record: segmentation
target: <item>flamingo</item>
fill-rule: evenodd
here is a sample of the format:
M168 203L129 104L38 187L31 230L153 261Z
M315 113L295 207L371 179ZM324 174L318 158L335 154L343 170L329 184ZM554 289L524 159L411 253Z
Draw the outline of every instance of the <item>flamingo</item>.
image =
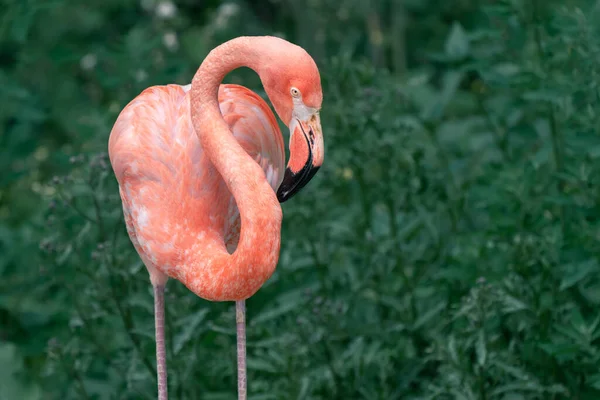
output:
M283 39L268 36L237 37L213 49L204 60L188 86L172 85L148 87L121 111L111 131L108 145L110 161L118 183L128 235L148 271L154 294L155 331L158 393L159 400L168 399L164 330L164 290L169 277L178 280L199 297L211 301L236 301L238 400L247 399L245 301L255 293L273 273L279 258L282 211L280 204L295 195L315 174L324 160L324 147L319 112L322 102L322 92L318 68L311 56L302 48ZM242 85L220 84L227 73L242 66L252 68L258 74L277 115L290 129L289 149L290 157L286 167L283 139L274 114L262 98Z

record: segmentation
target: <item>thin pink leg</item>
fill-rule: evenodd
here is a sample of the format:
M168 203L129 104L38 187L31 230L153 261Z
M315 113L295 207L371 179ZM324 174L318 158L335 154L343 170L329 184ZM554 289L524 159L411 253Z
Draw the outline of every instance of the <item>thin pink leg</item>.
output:
M238 379L238 400L247 400L247 386L246 363L246 342L245 319L245 300L240 301L236 301L236 315L237 337L237 357Z
M158 396L158 400L168 400L167 374L164 332L164 285L154 285L154 300L155 322L155 332L156 348L157 368Z

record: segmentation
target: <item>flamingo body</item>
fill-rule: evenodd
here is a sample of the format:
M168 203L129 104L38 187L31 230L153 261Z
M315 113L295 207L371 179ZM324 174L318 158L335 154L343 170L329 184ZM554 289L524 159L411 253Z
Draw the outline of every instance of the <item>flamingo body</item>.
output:
M198 296L207 300L236 302L236 314L238 366L238 400L246 400L245 300L255 293L272 274L279 258L282 212L280 204L295 195L311 180L322 164L324 157L324 147L319 112L322 101L320 77L316 63L304 49L280 38L264 36L235 38L213 49L204 60L189 86L167 85L148 88L128 104L117 118L109 139L109 156L118 182L128 234L148 270L154 291L158 400L168 400L166 358L164 334L164 288L169 277L177 279ZM274 115L265 102L256 94L241 86L220 84L227 73L244 65L256 71L277 114L290 130L290 158L285 168L283 140Z
M231 271L224 266L219 274L198 267L210 258L214 248L225 246L229 253L233 253L238 243L240 231L240 216L236 203L225 182L203 150L191 122L189 86L167 85L147 88L123 109L112 130L109 143L109 155L119 184L127 230L134 247L148 269L152 279L164 284L169 276L188 284L197 295L207 300L236 300L248 298L270 277L276 264L277 259L262 268L248 268L246 276L231 276ZM243 149L260 165L270 186L275 191L283 178L285 159L283 138L272 111L262 98L244 86L225 84L219 87L218 98L220 110L233 135ZM255 240L270 240L266 236ZM278 248L272 253L278 255Z

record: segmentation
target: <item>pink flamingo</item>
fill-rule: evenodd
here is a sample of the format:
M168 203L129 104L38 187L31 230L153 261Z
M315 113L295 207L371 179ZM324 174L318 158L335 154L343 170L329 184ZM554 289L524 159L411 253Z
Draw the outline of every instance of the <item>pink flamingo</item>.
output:
M322 97L319 71L314 61L305 50L285 40L273 37L239 37L214 48L200 66L190 85L157 86L146 89L122 110L111 132L109 143L110 160L118 182L128 234L149 273L154 293L158 399L167 400L167 375L164 336L164 288L169 277L180 281L199 297L212 301L236 301L238 382L238 399L247 399L246 368L245 300L254 294L273 273L279 258L282 211L279 203L291 198L313 177L324 160L324 148L319 113ZM256 94L243 86L220 84L227 73L243 65L257 72L278 115L290 128L290 158L284 174L285 155L282 136L270 107Z

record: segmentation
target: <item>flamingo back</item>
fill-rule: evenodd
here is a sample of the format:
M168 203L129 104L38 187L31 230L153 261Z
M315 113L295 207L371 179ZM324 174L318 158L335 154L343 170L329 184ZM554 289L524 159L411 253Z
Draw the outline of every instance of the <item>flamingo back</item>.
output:
M109 141L109 155L119 186L128 234L137 251L150 273L152 279L166 279L165 275L180 279L182 266L190 262L189 257L198 254L198 247L207 252L217 247L224 247L232 254L239 240L240 218L235 201L222 178L203 150L191 124L189 86L168 85L151 87L145 90L124 108L112 129ZM240 145L261 166L270 185L276 191L283 178L285 158L283 139L275 117L267 104L255 93L240 85L221 85L218 96L222 115Z

